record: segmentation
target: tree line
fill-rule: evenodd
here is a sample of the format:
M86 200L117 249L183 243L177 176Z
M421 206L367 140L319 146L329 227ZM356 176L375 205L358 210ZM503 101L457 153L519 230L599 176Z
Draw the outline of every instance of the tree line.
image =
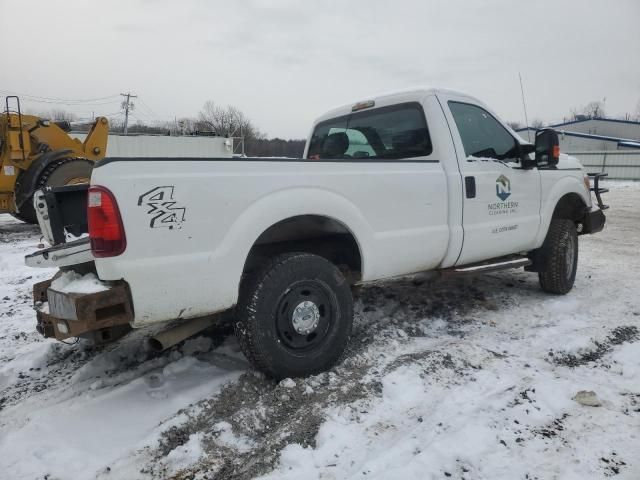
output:
M223 106L207 100L197 116L178 118L173 121L156 122L151 125L137 119L136 123L129 122L127 129L128 134L140 134L178 136L218 136L234 138L234 153L239 154L243 152L247 156L284 157L302 157L305 143L305 139L291 139L269 138L257 128L254 124L241 110L234 106ZM72 130L80 132L88 132L92 125L93 121L82 121L73 113L60 109L55 109L38 115L54 121L69 121L72 125ZM109 118L110 133L124 133L124 119L120 116Z

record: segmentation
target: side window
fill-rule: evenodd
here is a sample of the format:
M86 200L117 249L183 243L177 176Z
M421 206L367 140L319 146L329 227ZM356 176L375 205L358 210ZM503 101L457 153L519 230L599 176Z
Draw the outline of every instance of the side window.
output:
M391 159L412 158L426 156L432 154L432 146L423 110L419 103L407 103L355 113L348 116L335 118L318 124L312 136L307 158L312 159L343 159L354 158Z
M515 139L490 113L478 106L459 102L449 101L449 106L458 130L467 156L519 162L518 146Z

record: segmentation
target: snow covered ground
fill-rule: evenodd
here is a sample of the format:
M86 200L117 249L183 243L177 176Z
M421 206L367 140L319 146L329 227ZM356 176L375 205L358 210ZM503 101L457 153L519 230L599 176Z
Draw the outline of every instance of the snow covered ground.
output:
M136 331L115 344L99 349L44 340L35 332L29 292L33 283L49 277L54 272L25 268L22 257L35 249L40 239L37 230L0 214L0 479L151 479L162 478L369 479L600 479L606 477L638 480L640 472L640 183L610 183L608 226L599 236L582 237L578 276L574 290L564 298L545 295L538 288L536 275L513 270L469 279L417 284L410 279L367 286L357 294L355 332L345 360L331 371L312 377L275 383L250 370L233 337L219 330L189 341L159 356L144 346L151 330ZM586 406L573 399L579 391L594 391L601 406Z

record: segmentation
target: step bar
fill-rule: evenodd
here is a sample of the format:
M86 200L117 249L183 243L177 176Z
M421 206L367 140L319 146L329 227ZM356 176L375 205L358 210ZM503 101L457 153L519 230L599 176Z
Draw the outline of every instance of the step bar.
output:
M439 270L439 273L444 277L449 277L468 276L499 271L517 268L526 267L532 264L532 260L527 257L517 255L498 258L488 261L453 267Z

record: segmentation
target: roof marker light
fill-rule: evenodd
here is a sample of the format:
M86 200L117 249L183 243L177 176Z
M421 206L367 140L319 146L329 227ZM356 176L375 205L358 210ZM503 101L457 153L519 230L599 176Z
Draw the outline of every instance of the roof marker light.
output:
M368 100L370 101L365 101L357 103L356 104L352 106L352 112L356 112L357 111L375 106L375 101L373 100Z

